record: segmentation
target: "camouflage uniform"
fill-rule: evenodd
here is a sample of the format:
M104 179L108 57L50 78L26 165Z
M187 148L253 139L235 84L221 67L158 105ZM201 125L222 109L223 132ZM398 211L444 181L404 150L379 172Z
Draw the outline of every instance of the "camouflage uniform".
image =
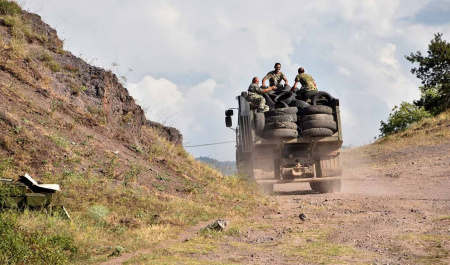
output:
M278 73L275 72L277 71L272 71L268 73L267 73L265 77L265 78L269 80L270 87L271 86L277 86L279 90L280 88L282 89L281 81L285 79L286 77L281 71Z
M298 74L295 79L295 82L300 82L302 86L300 89L303 89L308 91L313 90L317 90L317 88L315 85L313 77L307 74L303 73L299 74Z
M263 93L261 89L257 84L253 83L249 85L248 92L247 100L254 104L258 106L258 110L264 112L269 110L269 107L264 103L266 102L264 97L262 96L262 92Z

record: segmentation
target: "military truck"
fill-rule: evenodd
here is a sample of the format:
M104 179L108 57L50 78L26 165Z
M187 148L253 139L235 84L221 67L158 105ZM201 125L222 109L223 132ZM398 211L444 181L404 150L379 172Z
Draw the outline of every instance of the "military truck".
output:
M330 96L325 92L320 92L308 100L309 104L299 100L302 104L286 104L277 112L276 103L271 105L272 110L265 113L258 113L247 100L245 92L235 98L238 100L236 136L236 161L238 169L248 174L251 179L255 180L266 193L273 193L273 184L285 184L303 182L309 182L311 189L320 193L339 192L341 188L341 180L342 170L340 158L340 149L343 143L339 105L339 100ZM297 119L289 118L295 121L297 135L292 127L284 126L282 122L278 122L280 135L271 131L264 132L264 128L273 127L273 120L267 124L272 115L280 114L279 120L286 120L287 115L283 115L283 111L290 110L291 115L297 115ZM225 111L226 127L232 127L233 107ZM332 131L320 127L324 118L330 120L325 124L333 124ZM311 119L316 119L312 124L316 126L311 126ZM266 97L269 101L271 97Z

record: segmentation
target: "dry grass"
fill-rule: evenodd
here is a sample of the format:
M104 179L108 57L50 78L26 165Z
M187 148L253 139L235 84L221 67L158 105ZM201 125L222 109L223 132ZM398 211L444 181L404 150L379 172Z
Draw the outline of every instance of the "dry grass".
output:
M369 163L375 159L381 160L378 157L390 152L412 147L431 146L449 142L450 140L450 110L435 117L427 118L417 123L412 124L407 130L378 139L374 144L354 148L350 150L343 150L343 153L351 152L353 159L357 159L361 161L361 163L351 164L355 167L365 166L364 164ZM392 157L386 160L381 159L382 166L392 165L396 160Z
M439 144L450 140L450 109L449 111L442 113L435 117L426 118L416 123L410 125L408 129L402 132L387 136L380 139L374 143L374 146L379 145L383 145L391 149L408 146L426 146Z
M160 173L156 179L162 183L172 183L184 179L186 187L183 197L139 184L139 177L144 173L144 166L134 163L128 163L129 170L124 174L128 177L123 182L116 179L125 160L110 154L102 155L106 159L104 165L92 157L81 157L75 154L98 143L89 136L86 145L72 146L60 131L48 135L52 143L70 153L76 153L60 161L46 162L46 166L53 171L66 167L62 174L48 172L41 181L45 183L59 183L64 190L54 196L54 203L65 205L74 220L73 224L54 218L48 219L40 213L27 212L20 220L20 224L29 232L47 226L57 228L60 233L71 235L79 249L75 261L83 263L98 263L112 253L116 247L124 248L126 252L149 247L175 237L187 227L202 221L210 221L219 218L245 217L254 213L257 204L266 203L265 198L260 196L256 189L239 176L224 177L210 167L197 162L181 148L159 137L153 144L155 148L167 150L157 159L167 159L167 164L182 176L175 177L172 172ZM69 168L87 161L91 164L85 172ZM8 173L14 165L14 161L4 160L2 172ZM171 261L169 257L162 255L157 259ZM175 252L187 252L182 248L173 250ZM150 146L144 145L144 150L151 150ZM193 240L193 246L202 243Z
M436 234L405 234L398 237L398 239L404 242L415 249L415 255L411 258L418 264L446 264L444 261L450 257L450 252L446 246L450 239L450 235Z

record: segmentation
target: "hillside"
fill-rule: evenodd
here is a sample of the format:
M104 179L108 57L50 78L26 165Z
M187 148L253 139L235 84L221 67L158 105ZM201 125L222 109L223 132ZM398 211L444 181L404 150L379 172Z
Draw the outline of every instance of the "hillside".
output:
M113 255L153 246L173 237L186 228L201 221L213 221L217 218L243 217L253 213L255 205L262 200L254 186L237 177L225 177L212 168L194 160L182 147L182 135L175 129L147 120L141 107L135 104L134 100L112 72L91 65L63 49L63 42L58 37L56 31L42 21L40 16L23 11L15 2L0 0L0 177L17 179L20 174L28 173L42 183L60 183L62 191L54 196L54 205L65 205L72 217L73 223L49 216L42 212L26 211L22 214L13 210L1 211L0 233L3 239L0 245L0 263L21 264L31 264L96 263Z

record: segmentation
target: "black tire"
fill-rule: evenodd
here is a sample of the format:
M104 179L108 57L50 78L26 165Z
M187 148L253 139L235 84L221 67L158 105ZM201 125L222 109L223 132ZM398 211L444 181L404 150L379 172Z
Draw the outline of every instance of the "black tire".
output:
M309 90L311 91L307 91L304 95L304 101L308 101L310 99L320 91L314 90Z
M329 129L325 128L313 128L311 129L302 130L301 132L301 136L304 137L322 137L329 136L333 135L333 131Z
M327 106L310 106L310 107L299 109L298 113L299 115L300 116L316 114L332 114L332 108Z
M341 190L341 181L339 178L338 180L334 180L330 181L330 188L332 193L339 193Z
M300 120L301 120L302 123L313 120L334 120L334 119L333 115L325 114L312 114L314 115L301 116Z
M315 128L326 128L331 130L334 132L336 131L337 127L336 122L332 120L310 120L312 121L303 122L301 125L302 130L305 130Z
M318 182L309 182L309 184L312 190L314 191L318 191L318 185L319 187Z
M315 105L321 105L330 106L331 108L332 104L332 100L330 103L327 99L319 98L321 99L317 99Z
M290 107L287 105L289 104L287 104L284 102L276 102L274 108L275 109L282 109Z
M268 109L273 109L275 105L275 104L272 99L267 93L263 93L263 98L264 96L266 102L265 104L270 108Z
M288 129L297 130L297 124L293 122L276 122L274 123L270 123L265 125L264 130L265 131L267 131L277 129Z
M331 191L331 186L330 181L320 181L322 182L317 182L317 191L320 193L330 193Z
M283 91L290 92L292 88L292 87L286 84L285 83L283 90Z
M334 98L328 93L323 91L319 91L319 92L315 94L315 95L311 97L311 105L316 105L318 100L321 99L326 99L328 103L327 105L329 106Z
M294 107L301 108L305 108L310 106L310 104L302 100L295 99L293 100L292 100L290 104L289 105L289 106Z
M265 118L264 113L256 113L255 116L255 133L258 135L260 135L262 132L265 126Z
M266 118L266 123L284 122L296 122L297 120L297 115L293 114L287 114L285 115L280 115Z
M296 138L298 137L298 133L297 130L289 129L277 129L273 130L265 131L263 134L264 138L270 138L285 139Z
M280 108L272 110L263 113L266 118L276 116L290 114L295 114L299 111L298 110L296 107L289 107L285 108Z
M286 102L284 103L289 104L295 97L295 96L292 92L288 91L287 91L280 93L276 98L275 96L274 102Z

